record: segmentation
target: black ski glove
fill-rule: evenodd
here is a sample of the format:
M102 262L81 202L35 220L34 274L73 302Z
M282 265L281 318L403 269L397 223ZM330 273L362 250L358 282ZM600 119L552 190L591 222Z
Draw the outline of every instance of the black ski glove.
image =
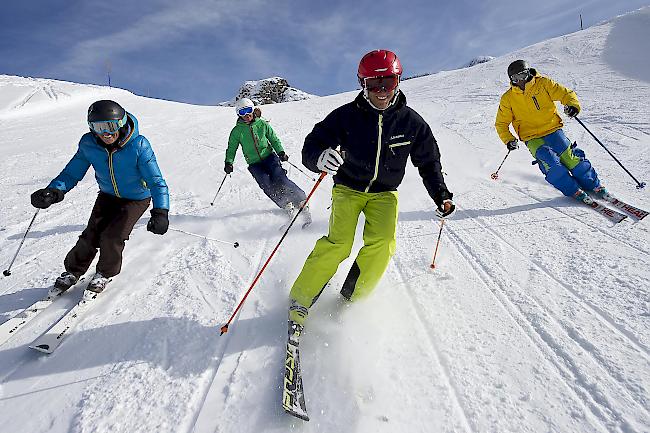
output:
M436 212L436 213L438 217L443 218L451 215L455 210L455 205L452 199L447 199L437 207Z
M517 140L510 140L506 145L507 149L510 151L512 151L518 149L519 145Z
M43 188L45 189L40 189L31 194L31 204L35 207L40 209L44 209L48 208L52 204L57 203L63 200L64 196L64 192L58 189L52 188Z
M232 173L233 171L233 164L231 163L225 163L224 168L225 173L228 174Z
M566 115L572 118L576 116L579 114L579 110L577 107L569 105L568 105L564 107L564 111Z
M154 208L150 211L151 217L147 225L147 230L155 234L162 235L166 233L168 229L169 224L168 215L168 209Z
M289 157L284 151L278 153L279 160L283 162L288 161Z

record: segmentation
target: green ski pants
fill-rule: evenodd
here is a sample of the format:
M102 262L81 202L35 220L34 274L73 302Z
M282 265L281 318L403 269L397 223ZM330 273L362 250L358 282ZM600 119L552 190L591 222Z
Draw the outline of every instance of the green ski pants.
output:
M366 296L375 288L385 271L391 258L395 251L398 208L398 193L394 191L375 193L360 192L342 185L335 185L332 191L332 204L328 234L317 241L313 250L307 259L300 274L294 283L290 295L292 300L305 307L309 307L314 303L326 284L336 272L340 263L349 256L352 248L357 224L360 213L364 212L365 220L363 235L364 245L361 249L346 279L342 293L348 299L355 300Z

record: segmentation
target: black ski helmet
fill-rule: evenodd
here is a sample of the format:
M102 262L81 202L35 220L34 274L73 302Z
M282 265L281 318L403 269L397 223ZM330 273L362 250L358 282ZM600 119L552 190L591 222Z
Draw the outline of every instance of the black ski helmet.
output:
M509 79L513 75L528 69L530 69L530 67L526 61L524 60L515 60L515 61L511 63L508 67L507 71Z
M117 103L110 100L99 100L90 105L88 110L87 121L90 122L96 122L112 120L118 121L124 119L126 113L123 107L122 107Z

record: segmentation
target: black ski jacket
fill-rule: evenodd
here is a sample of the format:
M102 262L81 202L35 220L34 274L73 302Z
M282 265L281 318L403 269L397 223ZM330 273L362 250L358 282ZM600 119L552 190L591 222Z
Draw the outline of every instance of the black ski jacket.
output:
M341 184L356 190L366 192L395 191L402 181L408 157L418 169L428 193L437 205L453 196L446 187L441 170L440 153L435 139L429 126L419 114L406 105L406 97L400 92L394 104L382 112L373 108L361 93L353 101L334 110L322 121L316 124L311 132L307 135L302 152L303 164L312 171L319 172L316 165L319 157L326 148L340 148L344 161L334 178L334 184Z

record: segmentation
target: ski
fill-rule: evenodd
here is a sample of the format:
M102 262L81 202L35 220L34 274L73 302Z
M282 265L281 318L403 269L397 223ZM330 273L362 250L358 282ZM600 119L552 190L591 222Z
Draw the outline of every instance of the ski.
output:
M627 215L621 213L597 202L588 195L581 191L581 195L578 195L575 197L577 201L593 209L597 212L609 219L612 222L616 224L622 221L627 218Z
M83 315L88 311L99 294L86 289L83 293L81 299L64 315L51 327L44 333L32 342L28 347L44 353L51 354L61 344L63 340L77 324Z
M289 321L289 328L290 332L286 348L285 370L283 384L283 389L282 402L284 410L289 414L305 421L309 421L306 407L303 387L300 367L299 344L299 337L302 330L302 326Z
M64 290L55 287L51 287L45 297L37 301L6 321L0 324L0 346L17 334L17 332L51 305L67 291L72 289L74 285L68 289ZM77 284L83 280L82 277Z
M635 219L640 220L644 219L649 213L649 212L631 205L623 201L608 194L606 197L597 197L611 204L614 208L619 209L623 211Z

